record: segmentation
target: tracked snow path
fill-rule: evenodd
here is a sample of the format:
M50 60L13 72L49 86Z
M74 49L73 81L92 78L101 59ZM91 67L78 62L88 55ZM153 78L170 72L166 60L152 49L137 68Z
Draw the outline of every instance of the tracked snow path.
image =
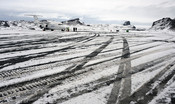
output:
M3 97L4 97L9 96L6 98L13 96L14 92L15 92L13 87L14 85L19 86L20 86L19 89L23 88L22 92L24 89L26 93L27 92L31 90L32 92L36 90L37 89L44 88L42 89L46 89L41 92L42 93L38 92L37 94L31 95L32 94L31 92L25 95L31 99L28 99L27 102L31 102L32 101L36 99L41 94L44 92L47 92L49 89L57 84L59 84L61 80L64 80L64 78L71 77L71 76L74 77L73 75L75 71L81 70L81 67L86 63L93 57L95 56L103 50L109 44L110 44L113 39L113 37L110 38L106 37L110 40L104 42L104 40L101 46L89 54L83 57L85 58L81 60L81 62L71 65L65 68L61 68L61 70L57 70L47 73L41 73L44 75L40 76L33 77L36 75L34 74L33 74L34 76L29 76L30 78L31 79L27 78L24 77L23 79L19 78L21 80L15 79L13 79L17 81L15 81L11 80L7 82L10 82L2 85L1 86L1 90L4 89L8 89L8 92L12 92L11 93L6 95L5 92L2 93ZM34 88L26 89L26 87L32 85L30 84L34 84L35 87ZM22 103L26 102L27 101L26 100L22 100L21 104ZM18 98L18 100L16 100L17 102L22 98ZM18 96L22 95L21 94L20 91ZM56 83L56 80L58 80L58 83ZM3 86L8 86L8 88L6 87ZM17 88L14 89L18 89L19 88ZM23 97L25 97L24 95ZM63 72L60 72L61 71ZM62 76L59 76L60 75ZM5 93L5 96L4 95ZM29 96L30 95L32 96Z
M151 101L156 103L165 101L165 97L172 95L173 92L166 92L165 88L174 83L173 77L174 75L174 68L175 52L174 35L160 32L139 32L119 33L100 32L100 36L93 33L85 32L71 32L63 33L55 31L53 32L38 32L34 33L30 32L5 33L0 35L0 53L1 53L0 57L1 61L0 66L0 104L29 103L43 104L52 103L75 104L77 102L80 104L104 104L115 103L128 104L132 102L140 104L141 103L146 104ZM166 96L162 98L159 95L162 90ZM168 98L171 103L173 98ZM136 96L142 96L142 99L141 99ZM168 79L172 79L170 84Z
M131 92L131 76L129 76L120 80L116 80L114 83L113 88L111 91L111 93L108 101L107 104L119 104L121 99L125 98L129 96ZM117 75L118 73L117 77L120 76L122 76L120 77L128 75L128 71L129 72L131 68L131 64L130 60L126 61L124 62L126 63L121 63L119 66L118 72ZM124 37L123 39L123 50L121 60L124 60L131 57L130 56L129 46L127 41Z
M103 45L90 54L85 57L82 62L74 66L70 69L69 70L69 71L74 73L75 71L79 70L80 70L80 71L84 69L82 69L84 65L94 57L98 55L101 51L111 43L113 39L113 37L111 37L107 42L103 43ZM102 72L96 75L92 76L92 79L82 79L82 81L78 81L78 84L77 81L71 83L65 86L70 87L73 85L74 87L76 85L77 86L86 82L87 80L88 82L95 79L99 79L100 77L104 75L104 72ZM44 101L41 100L43 99L39 100L39 102L42 101L40 102L45 103L45 99ZM56 99L51 99L54 100L50 102L55 102L53 101L58 99ZM60 87L59 87L60 89L62 88ZM64 86L63 88L65 88Z

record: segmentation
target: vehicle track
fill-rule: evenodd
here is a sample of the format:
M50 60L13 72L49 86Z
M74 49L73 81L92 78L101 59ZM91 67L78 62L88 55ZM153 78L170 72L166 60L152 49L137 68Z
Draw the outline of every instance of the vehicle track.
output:
M175 102L175 92L174 94L175 88L175 81L174 83L175 79L175 76L173 76L164 87L166 87L160 91L162 92L159 91L158 93L158 97L157 95L150 103L151 104L174 104Z
M107 102L107 104L119 104L120 100L129 96L131 92L131 76L127 76L129 77L126 77L120 80L115 81L112 89L111 92L110 96ZM131 69L131 62L132 61L129 60L125 61L125 63L121 63L119 66L118 73L116 74L123 76L129 75L128 74L128 73ZM127 41L123 36L123 50L121 60L126 60L124 59L130 58L130 53L129 46Z
M14 57L6 59L2 59L0 62L0 68L3 68L17 63L26 61L34 58L43 57L49 54L52 54L56 52L65 50L73 48L74 49L73 47L76 45L71 44L67 46L62 48L50 51L47 51L38 53L25 55L19 56ZM94 38L94 36L92 37L90 37L82 39L77 41L80 45L82 41L83 42L92 38ZM77 44L76 42L75 44Z
M41 70L46 69L52 67L60 66L61 65L65 65L67 62L67 64L70 63L77 63L82 60L78 60L76 59L80 59L86 56L87 55L83 55L81 56L72 57L70 58L61 60L48 62L49 63L43 63L31 66L24 67L11 70L9 70L5 71L5 70L0 72L0 74L1 78L6 79L10 79L14 77L12 76L16 77L20 77L19 75L27 73L25 74L28 74L32 72ZM46 58L48 57L43 57ZM56 57L58 57L57 55ZM76 60L78 61L75 61Z
M140 87L138 90L128 97L124 99L122 99L121 104L129 104L131 101L135 103L136 104L147 104L156 96L158 95L156 94L161 93L158 91L160 91L165 88L166 87L164 87L169 80L174 76L175 72L175 61L171 62L170 64L166 65L166 67L155 76L153 76L155 77ZM157 83L156 81L158 81L158 83L154 88L152 84ZM168 74L165 73L169 72L168 73Z
M101 88L109 85L115 83L113 82L119 81L123 78L125 78L131 75L122 76L120 72L119 74L113 73L112 75L104 77L101 78L88 83L82 84L78 86L77 86L62 90L61 89L54 93L46 94L44 98L45 99L50 98L48 97L53 98L53 96L57 95L54 101L53 102L49 102L49 101L47 102L47 99L45 103L59 103L66 101L70 99L81 95L86 93L93 92L95 90L97 90ZM152 63L152 64L151 66L146 66L147 64L148 63L144 63L146 67L144 68L147 69L148 69L152 71L152 70L156 70L158 68L153 66L157 66L157 64L153 63L152 62L154 61L151 61L150 64ZM88 68L90 69L85 71L89 73L91 73L88 75L92 75L92 73L94 73L95 72L90 72L94 70L94 68ZM161 63L159 63L158 67L159 67L163 65L164 67L165 63L163 62ZM171 56L170 58L164 59L164 61L167 60L171 59ZM137 69L141 68L138 64L138 67L132 67L135 68L139 68ZM88 76L84 74L86 73L82 73L83 75L81 76L85 76L89 77ZM76 79L73 80L72 77L70 82L71 82L75 80L78 80ZM60 95L64 95L65 96L60 96ZM101 69L99 72L102 71ZM156 60L158 60L157 58ZM96 73L98 73L97 71ZM67 83L69 83L68 81ZM81 77L80 78L81 80Z
M55 67L60 65L66 61L68 63L67 61L71 60L70 61L69 63L80 63L78 62L82 60L79 60L75 61L75 59L81 58L86 56L83 56L85 55L66 59L62 60L54 61L48 63L44 63L31 66L20 68L15 69L6 71L1 71L0 74L0 79L6 80L11 79L17 77L19 77L24 74L24 75L27 74L37 71L42 70L49 68L50 66ZM154 45L156 46L151 46L143 49L143 50L153 48L157 46L160 46L158 45ZM102 58L109 57L111 56L111 54L107 55L101 55L104 57ZM140 50L134 50L136 51L132 52L133 54L142 51ZM103 51L105 52L100 52L102 53L106 53L110 51ZM96 59L98 59L97 55L95 58ZM119 49L115 49L117 50L121 49L120 47ZM139 45L135 45L133 46L137 46ZM123 57L121 56L117 58ZM36 66L37 68L34 67ZM71 61L72 60L74 61ZM62 64L63 65L65 64ZM48 66L49 64L49 67Z
M44 38L40 39L30 40L19 41L15 42L11 42L4 44L0 44L0 48L6 48L19 46L18 47L20 46L29 45L38 45L42 44L55 43L67 42L72 41L81 40L85 38L84 36L79 37L65 38L61 39L59 35L58 37L56 37L49 39Z
M84 59L82 60L73 60L72 62L78 63L71 66L64 71L62 72L47 76L42 77L27 81L9 85L10 86L2 86L0 89L0 103L12 103L16 102L25 103L31 103L36 100L55 86L64 84L64 82L69 81L75 81L77 76L77 78L81 78L81 76L87 76L85 75L89 73L98 72L96 73L106 69L98 69L98 66L103 65L107 63L114 62L116 62L116 65L120 65L120 69L128 69L126 65L130 66L130 61L136 59L145 55L151 54L151 52L145 54L144 52L140 54L134 55L136 56L130 57L131 54L133 54L144 51L145 50L157 47L160 45L156 45L150 46L145 48L145 47L135 50L132 52L125 51L130 49L124 48L125 52L122 53L125 55L120 55L116 57L106 60L95 63L85 66L84 65L88 62L93 59L99 58L99 60L101 56L99 57L99 53L103 53L108 54L108 52L113 51L114 51L115 53L115 49L105 51L101 51L103 50L113 42L114 37L109 35L111 38L107 41L106 42L102 42L101 47L100 47L96 50L90 54L86 56L81 56L75 57L75 59L84 57ZM175 57L175 53L173 53L145 63L132 67L128 68L131 70L122 75L123 74L120 70L119 73L113 73L112 75L103 77L93 81L71 88L69 88L63 91L61 91L55 92L59 95L60 95L65 92L71 92L65 97L66 96L61 96L54 101L54 103L62 102L70 99L77 96L81 95L85 93L91 92L100 88L107 86L116 82L120 82L121 80L129 78L130 81L130 75L146 70L144 69L149 69L150 72L156 70L161 66L164 66L167 60L168 60ZM0 74L4 77L2 78L7 78L12 75L16 76L16 72L20 71L22 70L14 69L17 70L13 72L13 70L5 71ZM158 84L159 89L163 89L167 81L173 76L175 72L170 68L171 71L169 72L168 77L165 77L166 81L163 81L163 86L162 83ZM40 64L41 66L45 64L55 64L55 66L57 62L65 61L73 58L69 58L69 59L62 60L46 63ZM83 41L77 40L83 43L93 40L93 38L89 38L89 39ZM153 97L148 99L144 99L143 101L148 102L156 95L153 95ZM101 44L92 44L84 46L87 47L95 45L99 46ZM125 97L121 97L121 101L122 103L123 99L127 99L125 95L123 96ZM123 44L126 45L126 39L123 39ZM158 88L155 88L155 91L153 88L153 92L156 92ZM167 65L167 68L171 67L173 66L169 64L169 67ZM142 102L142 99L135 103ZM133 46L138 46L138 44L134 44ZM117 51L123 48L119 48L118 47ZM131 53L128 57L127 53ZM123 60L119 60L119 58L123 58ZM32 69L33 66L28 66ZM53 95L51 93L48 97ZM106 55L107 58L110 55ZM129 83L127 83L123 85L127 85ZM128 85L127 88L125 89L129 89ZM162 85L162 86L159 87L159 85ZM149 89L148 93L151 90ZM26 72L23 73L27 73L27 70ZM146 96L147 98L147 95L143 95ZM156 42L158 41L153 41ZM143 45L144 47L144 42ZM79 45L81 44L76 44ZM101 57L104 58L106 57ZM109 64L112 65L114 64ZM169 71L164 71L167 72Z
M147 62L141 65L136 66L132 68L130 69L132 69L126 76L122 76L121 73L117 74L115 74L115 73L109 76L101 78L97 80L82 85L67 89L67 90L62 91L62 90L55 93L58 95L54 102L49 102L52 103L60 103L64 101L68 100L74 97L81 95L85 93L88 93L98 89L104 86L106 86L110 84L116 82L114 81L119 81L123 78L126 78L132 74L142 71L149 68L150 71L155 70L156 70L158 66L159 67L163 65L165 65L164 61L168 60L174 57L175 57L175 54L171 55L168 55L157 59L149 62ZM85 69L89 69L85 71L89 73L93 70L96 70L93 67L91 68L87 68ZM67 95L67 92L71 92L66 96L58 96L63 94L66 93ZM50 95L51 99L53 95L54 97L54 94L53 94L46 95L49 97ZM127 61L125 60L122 62L120 63L124 63ZM133 72L134 69L138 69L136 70ZM157 66L156 66L157 64L161 64ZM71 80L72 81L73 81L72 77ZM94 72L97 73L99 72ZM81 73L84 74L86 73ZM83 75L86 76L88 75ZM92 73L94 73L93 71ZM47 103L46 101L45 103ZM77 90L78 89L80 90Z
M103 63L113 60L115 60L122 57L122 55L118 55L118 56L105 60L98 62L88 65L87 64L88 67L91 66ZM141 49L133 51L134 52L130 52L131 55L133 55L140 52L153 48L154 48L158 46L161 46L159 45L154 45L156 46L152 46ZM145 53L141 53L143 54L140 54L130 58L130 60L133 60L145 55ZM149 52L146 54L151 54Z
M100 47L96 50L90 54L85 57L82 62L76 65L72 66L68 68L67 69L66 71L59 73L54 74L49 76L41 77L37 79L35 79L28 81L20 83L13 85L11 85L3 87L0 88L2 93L1 92L1 96L3 96L3 99L7 97L12 99L13 97L12 95L15 93L19 95L18 96L22 95L19 93L26 92L24 93L30 92L30 94L28 94L28 96L34 93L33 89L38 88L36 89L41 88L47 88L46 92L49 88L62 83L61 82L60 80L64 80L66 78L73 76L73 73L78 70L81 70L81 67L86 63L93 57L95 56L103 50L106 46L110 44L113 39L113 37L112 37ZM0 102L8 102L8 100L3 100ZM18 93L16 92L20 91L22 92ZM7 90L4 92L2 91Z
M30 37L26 37L26 39L29 38L28 40L21 40L18 42L10 42L13 40L9 40L9 43L14 46L10 47L6 47L9 45L7 44L0 44L0 45L4 47L2 48L1 49L0 53L12 52L19 51L30 50L27 48L28 46L32 48L32 45L34 49L39 49L35 46L38 46L39 48L44 45L51 44L61 43L66 42L73 42L71 41L79 42L77 41L81 40L85 38L92 37L94 36L84 36L74 37L70 38L61 36L52 36L48 37L46 36L45 38L41 37L38 39L30 39Z

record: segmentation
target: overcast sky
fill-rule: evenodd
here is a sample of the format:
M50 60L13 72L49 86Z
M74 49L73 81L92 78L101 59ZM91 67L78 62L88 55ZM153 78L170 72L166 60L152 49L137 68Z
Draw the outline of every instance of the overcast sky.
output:
M44 16L40 19L52 19L57 20L57 21L70 19L75 18L79 18L86 23L104 23L108 24L109 23L116 24L121 23L126 20L128 20L135 24L141 24L146 25L150 24L154 21L164 17L168 17L175 18L175 0L0 0L0 20L19 20L21 19L32 20L32 18L26 17L25 14L38 14Z

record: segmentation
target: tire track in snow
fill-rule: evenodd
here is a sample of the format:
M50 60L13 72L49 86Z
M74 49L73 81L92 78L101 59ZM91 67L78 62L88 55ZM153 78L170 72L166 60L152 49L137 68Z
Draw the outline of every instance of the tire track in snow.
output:
M31 68L34 67L46 65L50 65L49 66L52 64L64 61L68 61L73 59L80 58L84 57L84 54L83 56L79 56L70 58L63 60L53 61L51 62L38 64L30 66L19 68L13 69L14 70L2 71L0 74L0 76L3 78L7 78L7 77L11 79L11 78L16 77L20 77L16 75L21 75L23 72L23 74L35 71L42 70L37 68ZM147 47L142 50L142 48L140 51L140 49L133 52L130 53L132 54L142 51L146 49L153 48L159 45L154 45L156 46ZM111 51L112 50L108 51L103 51L100 53L106 53ZM114 50L119 50L123 48L118 48ZM130 47L139 46L137 45L132 45L134 46L130 46ZM144 44L140 44L138 45L142 45ZM93 39L88 39L91 40ZM110 56L109 54L108 57ZM119 58L122 56L118 57ZM113 49L112 51L114 51ZM110 61L109 59L108 61ZM23 69L25 68L25 70Z
M60 97L60 99L58 99L54 102L56 103L60 102L59 103L65 100L69 100L70 98L75 97L81 95L85 93L91 92L98 89L99 88L101 88L103 86L107 86L109 84L113 83L115 81L115 77L110 76L105 78L104 79L106 80L101 79L96 82L97 81L92 82L96 84L93 87L92 84L88 83L84 85L87 88L82 87L83 90L80 89L82 88L78 88L82 86L78 86L76 87L74 88L76 89L72 88L66 91L68 91L69 93L69 90L71 95L66 96L68 97L63 96L65 97ZM135 69L136 67L137 70L133 72L131 71L130 75L132 73L136 73L140 71L144 71L143 70L156 65L154 64L158 64L161 63L168 59L173 57L175 56L173 54L172 57L170 56L172 55L167 55L167 57L163 57L162 56L161 61L158 59L148 62L150 63L145 63L141 65L133 67L132 69ZM79 89L81 90L78 92L73 92L76 90ZM116 79L120 80L122 77L123 79L122 75L119 79L119 77ZM155 67L151 69L149 70L155 70ZM129 77L127 76L129 75L125 76L123 77ZM153 48L155 47L151 47L149 48ZM60 94L58 93L58 95L62 95ZM125 59L124 63L126 61ZM163 64L159 65L160 66ZM48 95L51 96L53 95ZM158 68L157 66L156 68Z
M34 58L43 57L49 54L52 54L56 52L65 50L73 48L73 46L77 45L75 44L80 44L80 43L90 39L92 38L96 38L93 36L91 37L87 37L83 39L79 40L74 44L71 44L62 48L49 51L42 52L38 53L36 53L25 55L17 56L5 59L2 59L0 62L0 69L6 67L17 63L26 61Z
M101 51L111 43L114 37L112 37L100 47L93 52L86 56L81 63L75 66L76 67L71 70L74 71L75 71L81 68L83 67L81 66L83 66L88 62L94 57L98 55Z
M72 98L82 95L86 93L89 93L95 91L93 90L97 90L101 88L109 85L117 81L119 81L123 78L125 78L131 75L122 76L118 76L121 74L115 74L115 73L109 76L103 77L99 79L95 80L94 81L79 85L79 86L72 87L67 89L63 91L62 90L60 91L55 92L57 93L52 93L47 95L47 98L43 98L46 99L52 98L50 99L52 99L53 96L57 95L57 99L56 97L54 101L53 99L53 103L58 103L60 103L71 99ZM148 69L148 67L150 71L155 70L158 68L159 67L163 65L164 67L165 63L163 62L170 59L174 56L170 55L167 55L167 57L161 57L161 60L164 60L159 63L156 62L160 59L156 59L154 60L149 62L149 66L148 63L145 63L140 66L141 65L136 66L130 69L136 69L134 68L138 69L136 73L136 71L131 74L134 74L141 71L139 71L139 70L143 71L141 66L146 66L143 68ZM85 71L89 73L92 70L87 70ZM51 103L50 100L47 102L47 100L46 101L47 103ZM60 95L64 95L65 96L60 96ZM93 69L92 67L91 69ZM117 75L117 77L115 76ZM175 57L175 54L174 55ZM157 66L158 64L158 67ZM71 80L72 82L72 79Z
M81 70L82 66L89 61L89 60L97 55L106 47L112 42L113 38L112 36L107 42L103 43L103 45L94 51L90 54L86 56L80 64L74 65L68 68L65 71L42 77L23 82L19 82L11 85L5 86L0 88L1 89L1 93L2 97L12 97L13 94L16 93L20 96L20 90L22 94L22 91L28 92L32 92L29 90L32 90L40 88L44 89L44 90L36 94L33 95L35 96L30 97L29 102L37 100L40 96L46 92L51 88L61 83L62 80L66 80L64 79L67 78L74 76L74 72L78 70ZM28 96L33 94L34 93L27 95L27 94L24 96ZM9 95L8 93L9 91ZM6 102L8 102L7 100ZM19 92L16 92L17 91Z
M81 40L85 38L82 36L80 37L74 37L70 38L58 39L61 37L48 38L50 39L44 38L32 40L26 40L14 42L10 42L5 44L0 44L0 48L7 48L14 47L18 46L18 47L26 45L38 45L42 44L55 43L59 43L63 42L72 41Z
M80 63L81 59L80 61L81 58L86 57L88 56L84 55L79 55L81 56L77 56L66 59L55 61L48 62L46 63L42 63L31 66L21 68L17 68L12 70L7 70L7 71L5 70L0 72L0 80L6 80L14 78L18 78L22 75L34 73L36 71L42 70L52 67L50 66L55 67L57 67L62 63L66 64L63 62L67 61L66 62L68 61L71 61L71 62L72 63ZM80 58L79 60L75 60L77 59ZM73 61L70 60L74 60L75 61ZM69 62L69 64L71 63ZM59 65L57 65L58 63Z
M72 75L74 76L74 72L75 72L82 69L83 66L94 57L98 55L101 51L111 43L114 37L111 36L111 37L107 42L103 43L104 44L97 49L85 57L82 62L76 65L72 66L72 67L67 69L66 71L67 71ZM39 98L40 96L37 95L39 94L32 96L27 99L25 99L20 103L24 104L23 103L33 102ZM45 93L51 89L51 87L48 87ZM52 85L52 87L56 86L57 85ZM65 78L61 78L64 79L65 81Z
M131 92L131 76L127 76L129 77L126 77L118 81L115 81L115 82L111 91L110 97L109 98L107 102L107 104L119 104L121 99L125 98L129 96ZM118 76L124 76L128 75L128 71L129 72L131 68L131 63L129 59L128 61L127 61L124 63L122 63L119 65ZM121 60L126 60L124 59L130 58L130 53L129 46L127 41L123 36L123 50Z
M175 60L174 60L169 64L168 64L157 74L150 80L148 81L138 89L138 90L128 97L124 99L122 99L121 104L130 104L132 102L135 104L147 104L156 96L157 96L158 92L159 94L161 90L165 88L166 83L175 75ZM154 83L154 87L153 85Z

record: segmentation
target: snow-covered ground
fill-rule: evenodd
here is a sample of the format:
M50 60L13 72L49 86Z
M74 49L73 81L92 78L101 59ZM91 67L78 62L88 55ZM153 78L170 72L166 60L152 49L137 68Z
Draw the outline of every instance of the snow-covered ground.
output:
M172 96L175 92L173 88L175 84L173 78L175 71L173 63L175 62L175 37L174 32L168 31L134 31L127 32L123 31L115 32L116 27L107 25L103 26L98 26L90 27L94 31L82 32L85 29L89 29L81 26L82 30L77 32L46 31L37 30L7 29L1 29L0 32L0 104L30 103L39 104L57 103L68 104L109 104L110 97L116 95L111 95L111 91L116 87L114 83L122 83L119 87L119 95L116 101L119 102L128 98L132 98L132 95L140 91L144 93L140 97L148 95L145 95L159 86L159 89L152 99L142 99L146 104L150 102L150 104L159 104L160 100L166 102L161 104L171 103L174 96ZM170 80L162 84L156 84L157 87L154 87L155 83L159 80L161 74ZM123 89L130 90L130 94L122 98ZM129 89L123 84L128 78L131 85ZM145 90L143 88L150 84L153 86ZM124 74L126 68L130 70ZM133 98L134 102L139 104L139 100L138 102ZM123 63L125 65L123 69L122 68ZM170 70L169 74L166 70Z

